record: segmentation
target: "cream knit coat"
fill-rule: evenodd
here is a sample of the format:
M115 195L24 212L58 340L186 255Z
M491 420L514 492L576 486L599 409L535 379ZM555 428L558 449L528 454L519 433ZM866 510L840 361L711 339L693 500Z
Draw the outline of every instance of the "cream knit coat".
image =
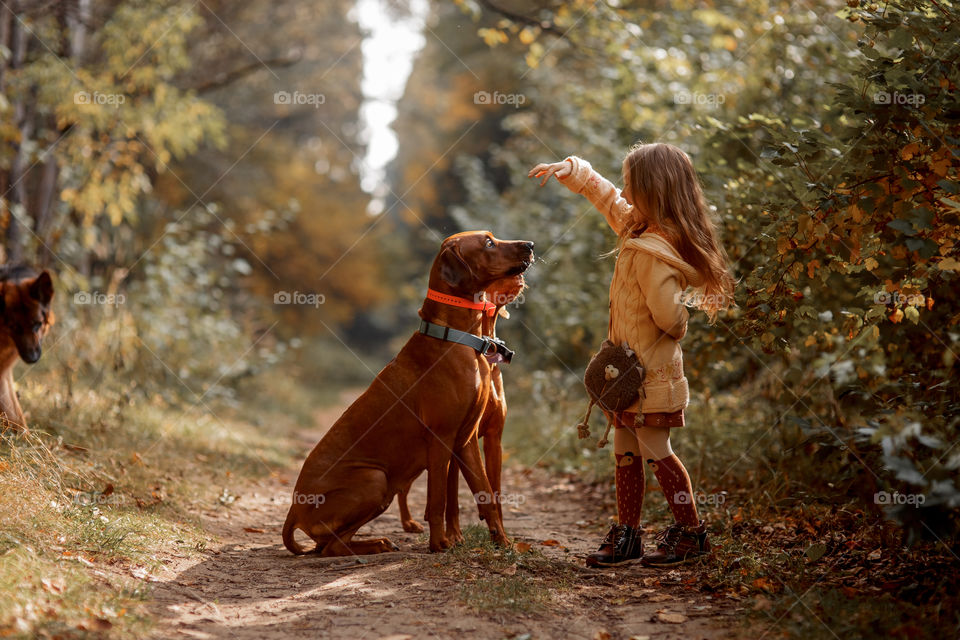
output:
M639 355L646 370L642 407L634 406L629 410L647 413L668 413L685 409L689 399L688 383L683 371L682 354L679 341L685 335L689 316L685 307L680 301L680 294L689 286L696 287L702 285L702 277L676 251L665 239L655 233L643 233L639 237L626 240L619 251L610 288L610 320L609 339L618 344L625 343ZM598 174L587 161L573 156L566 159L572 166L571 174L561 180L569 189L586 197L604 216L615 233L621 235L635 213L613 184Z

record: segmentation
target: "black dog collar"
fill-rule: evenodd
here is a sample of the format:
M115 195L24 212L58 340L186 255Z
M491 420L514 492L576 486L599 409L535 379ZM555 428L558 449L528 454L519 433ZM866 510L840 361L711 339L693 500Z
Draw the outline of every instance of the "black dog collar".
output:
M491 364L503 363L507 364L511 362L514 352L507 347L503 341L497 338L479 336L441 325L422 320L419 329L419 333L431 337L471 347L486 358Z

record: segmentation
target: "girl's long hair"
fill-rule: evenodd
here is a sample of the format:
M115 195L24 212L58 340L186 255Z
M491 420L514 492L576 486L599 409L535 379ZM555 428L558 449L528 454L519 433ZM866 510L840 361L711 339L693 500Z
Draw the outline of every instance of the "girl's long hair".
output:
M696 306L706 312L711 322L715 321L718 311L729 307L733 301L734 280L729 272L727 254L717 240L717 234L694 167L686 153L674 146L662 143L634 145L624 160L625 183L638 214L624 231L621 240L637 235L647 227L661 231L683 259L701 275L704 281L695 299Z

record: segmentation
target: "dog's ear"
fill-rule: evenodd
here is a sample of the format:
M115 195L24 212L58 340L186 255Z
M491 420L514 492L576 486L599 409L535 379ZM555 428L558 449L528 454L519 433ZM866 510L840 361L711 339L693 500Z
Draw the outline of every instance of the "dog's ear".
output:
M442 279L453 287L459 287L469 279L473 277L473 273L470 267L460 254L458 245L454 244L450 244L442 250L439 259L439 272Z
M52 283L52 279L48 271L45 270L31 282L28 287L29 295L34 299L44 305L49 304L53 296L54 292Z

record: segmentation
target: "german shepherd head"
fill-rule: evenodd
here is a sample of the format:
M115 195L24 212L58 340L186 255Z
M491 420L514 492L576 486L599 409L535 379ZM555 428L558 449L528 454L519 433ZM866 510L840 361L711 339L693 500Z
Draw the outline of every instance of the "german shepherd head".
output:
M0 269L0 342L7 338L13 342L20 357L27 363L34 363L42 356L42 340L55 320L50 305L54 294L51 275L45 270L38 274L28 267L3 265Z

